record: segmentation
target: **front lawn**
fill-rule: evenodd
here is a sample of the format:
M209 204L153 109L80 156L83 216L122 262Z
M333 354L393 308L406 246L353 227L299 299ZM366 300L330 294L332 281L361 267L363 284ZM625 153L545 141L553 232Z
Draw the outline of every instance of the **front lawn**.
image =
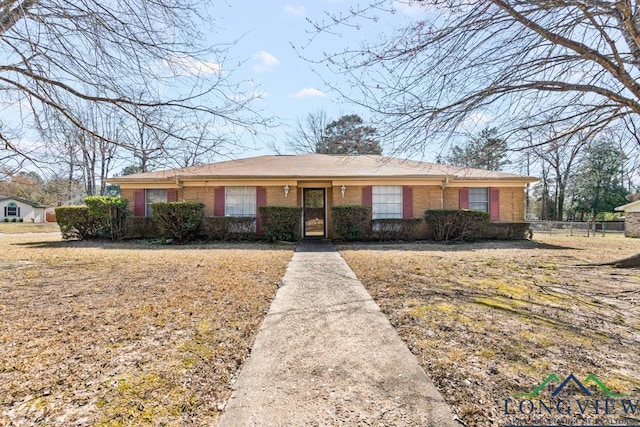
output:
M525 399L523 415L518 407L517 394L531 392L550 375L555 373L561 381L573 373L581 381L593 373L613 392L628 394L637 402L640 392L640 271L636 269L616 269L609 266L594 266L640 253L640 239L626 239L620 236L574 237L541 235L532 242L497 242L450 245L424 244L388 245L343 245L339 247L341 253L375 299L461 420L468 426L503 426L509 424L593 424L640 423L640 406L635 415L625 419L619 400L616 415L605 415L602 407L597 415L592 407L582 415L575 403L571 414L560 416L553 407L551 416L537 399L548 402L549 392L559 385L554 381L532 400L534 407L529 415L530 404ZM603 402L608 396L589 383L593 396L584 398ZM505 399L511 399L507 411L512 415L505 415ZM569 391L577 391L573 384Z
M60 232L59 226L55 223L47 223L15 222L6 222L0 221L0 233L5 234L37 233L41 233Z
M0 333L0 425L37 425L58 426L81 425L213 425L230 394L229 385L244 360L277 289L276 282L281 278L292 255L292 248L264 244L183 246L175 247L128 243L61 242L59 234L45 235L0 235L0 307L2 322Z

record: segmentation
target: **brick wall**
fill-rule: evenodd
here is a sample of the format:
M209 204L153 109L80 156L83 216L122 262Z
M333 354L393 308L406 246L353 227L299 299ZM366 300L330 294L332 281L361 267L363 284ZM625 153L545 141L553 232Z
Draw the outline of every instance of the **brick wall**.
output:
M120 197L127 200L128 201L127 206L127 210L132 214L133 214L134 206L134 192L137 190L131 189L121 189L120 193Z
M504 222L525 222L525 190L521 187L514 187L512 188L500 188L499 207L500 212L499 221Z
M640 212L625 212L625 237L631 237L640 238Z
M448 187L444 189L444 209L460 209L459 188ZM440 210L440 207L435 208Z
M199 202L204 204L204 216L214 216L214 195L215 187L206 187L185 187L181 190L178 191L178 201L191 202Z
M298 206L298 188L295 186L289 186L289 192L287 197L285 198L284 190L283 186L270 186L266 187L267 195L267 204L271 206Z

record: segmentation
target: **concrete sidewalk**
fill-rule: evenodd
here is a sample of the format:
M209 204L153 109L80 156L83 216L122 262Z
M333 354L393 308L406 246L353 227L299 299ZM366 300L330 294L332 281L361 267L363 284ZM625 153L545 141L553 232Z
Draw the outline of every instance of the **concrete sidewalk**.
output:
M278 292L258 334L250 356L241 371L233 393L218 423L218 427L277 426L333 426L337 425L408 426L457 426L450 409L384 315L344 260L330 244L303 244L298 246L283 279L284 285Z

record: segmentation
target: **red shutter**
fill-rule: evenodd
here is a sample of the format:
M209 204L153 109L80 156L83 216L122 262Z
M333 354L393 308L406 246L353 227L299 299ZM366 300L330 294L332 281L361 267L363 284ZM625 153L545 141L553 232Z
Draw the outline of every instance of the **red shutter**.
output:
M134 193L134 216L139 217L143 217L146 215L145 202L145 190L136 190Z
M173 189L168 189L167 192L167 202L176 202L177 200L177 190Z
M403 186L403 218L413 218L413 206L412 187L408 186Z
M221 217L225 216L225 186L215 188L214 193L214 217Z
M365 186L363 187L362 188L362 205L365 206L371 207L372 205L372 186Z
M460 188L459 193L459 199L460 209L469 209L469 192L468 188Z
M258 186L256 189L256 233L259 235L263 235L264 231L261 218L259 214L259 206L267 206L267 195L266 188Z
M490 194L489 198L490 204L490 215L492 221L499 221L500 217L499 208L499 188L489 188Z

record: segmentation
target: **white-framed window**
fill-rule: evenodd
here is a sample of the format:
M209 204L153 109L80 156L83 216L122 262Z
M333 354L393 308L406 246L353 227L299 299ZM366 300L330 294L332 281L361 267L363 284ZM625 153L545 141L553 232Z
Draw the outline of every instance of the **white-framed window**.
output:
M225 187L225 216L236 217L256 217L256 187L252 186L233 187Z
M469 209L478 211L489 212L489 188L469 188Z
M14 202L10 202L7 204L6 215L6 216L10 216L17 217L18 215L18 207L16 203Z
M145 214L148 218L152 216L152 212L151 203L160 202L167 202L167 189L146 189L145 192Z
M390 219L397 218L401 219L403 216L403 186L372 186L372 219Z

